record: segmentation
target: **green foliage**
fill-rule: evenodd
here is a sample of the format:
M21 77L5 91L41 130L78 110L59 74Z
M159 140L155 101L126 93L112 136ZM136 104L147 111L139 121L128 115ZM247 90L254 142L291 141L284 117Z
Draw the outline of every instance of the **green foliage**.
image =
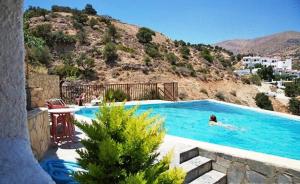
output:
M190 53L190 49L186 46L182 46L180 49L180 51L182 58L187 59L189 59Z
M53 46L57 45L71 45L76 43L76 40L74 36L68 35L64 33L61 31L56 31L58 32L53 32L51 35L51 45L50 43L48 44Z
M47 43L51 41L51 37L52 25L48 23L44 24L42 24L38 25L34 28L31 30L31 34L36 37L38 37L44 39Z
M293 97L300 96L300 82L295 82L291 83L288 83L284 86L286 87L285 90L285 95L289 97Z
M111 23L108 27L108 31L107 32L108 34L112 39L113 42L117 37L117 31L116 27L112 24Z
M44 47L45 45L45 41L41 38L36 37L32 35L27 31L24 31L24 39L25 45L31 48L36 47L36 48L40 48L40 49Z
M220 100L225 101L225 96L223 92L217 92L215 95L215 97L219 99Z
M103 55L106 61L106 62L111 63L115 62L118 57L116 46L114 43L110 42L106 44L103 51Z
M145 57L144 58L144 62L146 66L150 66L151 64L151 59L147 56Z
M91 15L96 15L97 13L97 12L93 7L91 4L86 4L85 8L83 10L84 13Z
M58 65L60 66L55 66L53 70L53 71L50 72L50 74L55 74L65 78L66 77L75 77L75 78L79 77L80 73L79 69L77 67L69 65Z
M132 48L124 46L126 45L118 44L117 47L117 49L125 52L133 54L131 53L135 53L135 50Z
M98 183L109 184L113 183L130 184L165 184L169 183L172 184L183 183L185 175L182 170L176 169L169 169L170 155L166 156L162 160L157 161L158 153L155 152L163 140L165 133L163 126L163 121L158 117L149 117L150 112L145 112L138 115L136 113L137 107L128 109L121 105L110 105L104 104L100 106L100 111L96 115L96 120L93 120L92 124L74 122L87 136L87 139L82 140L81 142L85 148L76 150L80 157L78 160L79 165L86 171L77 171L74 176L81 183Z
M85 25L88 20L89 20L87 15L80 11L74 11L73 14L72 19L73 17L73 20L83 25Z
M120 89L108 89L110 90L106 91L105 96L105 100L109 102L122 102L130 99L130 98L125 92Z
M223 67L227 68L230 67L228 68L232 67L232 61L227 59L225 59L222 57L220 58L219 59L219 60ZM207 58L208 57L204 58L207 59ZM210 60L212 59L208 59ZM210 62L212 61L208 61Z
M271 66L265 67L265 66L263 67L257 71L257 73L260 77L262 79L270 81L274 78L273 72L273 68Z
M263 65L259 63L258 63L254 65L254 68L263 68Z
M289 111L293 113L291 114L298 115L300 116L300 100L299 100L295 98L291 98L289 101Z
M33 17L38 17L42 16L46 17L44 16L49 13L49 11L43 8L30 6L29 7L24 13L24 17L25 19L29 19Z
M259 86L261 86L261 77L260 79L259 75L255 74L251 75L247 75L243 76L242 77L241 79L244 84L253 84Z
M87 35L85 31L84 30L80 30L79 33L78 31L76 36L80 44L86 44L87 42Z
M78 21L73 21L73 27L77 30L84 30L84 28L82 24L77 22Z
M198 76L196 75L196 71L194 70L193 65L189 63L188 65L187 63L187 68L191 71L190 75L193 77L194 77Z
M98 23L98 20L97 19L92 17L89 21L89 24L92 29L95 25L99 24Z
M146 54L147 54L151 57L153 58L157 58L161 56L157 45L150 43L149 43L144 46L144 47Z
M205 48L201 53L201 56L206 60L211 63L212 63L214 59L209 50Z
M263 93L258 93L255 98L256 104L259 107L263 109L269 110L273 111L273 107L271 102L268 96Z
M89 57L84 53L82 53L76 61L77 66L79 69L81 74L86 78L94 77L93 76L95 72L94 71L95 63L94 59L93 59Z
M173 53L167 53L165 56L166 59L170 64L175 65L176 65L177 61L178 63L179 58Z
M145 100L156 100L161 99L161 98L157 90L153 89L151 89L151 90L147 92L143 98Z
M152 36L155 36L155 32L148 28L144 27L142 27L142 29L141 27L136 35L137 38L139 42L144 44L149 43L152 41Z
M55 5L54 4L51 8L52 12L62 12L73 13L74 11L78 11L78 10L70 8L70 7Z
M103 16L100 16L98 19L99 22L102 22L106 24L106 25L110 25L111 23L111 19L107 17Z
M50 51L48 47L34 47L30 48L27 48L27 58L29 63L33 65L40 65L38 64L47 65L45 66L49 65L51 58L51 56Z

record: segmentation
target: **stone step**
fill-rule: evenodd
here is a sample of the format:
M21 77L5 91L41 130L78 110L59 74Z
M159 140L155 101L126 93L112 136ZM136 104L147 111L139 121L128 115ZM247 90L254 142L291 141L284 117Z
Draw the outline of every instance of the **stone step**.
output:
M180 164L193 158L199 156L199 150L196 146L195 148L190 149L186 151L180 153L180 162L179 162Z
M198 156L197 156L179 165L186 173L185 183L188 183L194 180L212 169L212 161L209 159L204 157Z
M190 184L226 184L227 182L227 180L226 175L220 172L213 170L210 171L206 173L189 183Z

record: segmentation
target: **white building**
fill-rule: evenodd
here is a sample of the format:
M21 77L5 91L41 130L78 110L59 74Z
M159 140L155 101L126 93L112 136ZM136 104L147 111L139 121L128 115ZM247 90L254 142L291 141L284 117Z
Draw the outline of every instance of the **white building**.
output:
M248 68L249 67L253 67L257 64L260 64L267 67L270 66L272 66L274 70L284 70L284 71L288 70L292 70L292 61L291 59L281 60L277 58L273 58L265 57L256 56L252 57L253 56L249 56L247 57L243 57L242 61L244 66Z

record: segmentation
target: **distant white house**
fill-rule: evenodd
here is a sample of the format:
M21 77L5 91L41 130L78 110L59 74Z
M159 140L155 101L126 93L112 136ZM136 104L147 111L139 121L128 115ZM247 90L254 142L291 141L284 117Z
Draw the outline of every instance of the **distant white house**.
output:
M272 66L274 70L281 70L288 71L292 70L292 60L290 59L282 60L278 58L274 58L255 56L246 56L248 57L243 57L242 61L244 66L248 68L249 67L253 67L257 64L260 64L267 67L270 66Z

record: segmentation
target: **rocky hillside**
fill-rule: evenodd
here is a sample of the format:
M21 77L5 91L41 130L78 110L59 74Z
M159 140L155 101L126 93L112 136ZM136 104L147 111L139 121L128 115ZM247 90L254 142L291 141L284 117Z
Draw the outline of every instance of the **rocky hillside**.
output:
M231 66L237 62L236 58L232 53L221 48L202 44L192 45L183 41L174 41L162 34L151 30L133 25L126 24L107 16L100 16L85 10L81 11L65 7L54 6L51 11L32 7L25 12L24 19L25 45L27 53L26 60L29 72L40 72L53 74L57 74L64 78L71 81L83 83L98 83L157 82L164 82L177 81L179 84L179 94L181 99L197 99L212 98L245 105L256 106L253 98L257 92L256 88L251 85L245 85L233 75Z
M248 54L250 53L263 56L272 56L270 57L276 56L284 58L292 58L295 62L294 69L300 69L300 32L290 31L288 32L284 32L268 36L258 38L254 39L244 40L240 39L221 42L216 44L221 47L231 51L236 54Z

